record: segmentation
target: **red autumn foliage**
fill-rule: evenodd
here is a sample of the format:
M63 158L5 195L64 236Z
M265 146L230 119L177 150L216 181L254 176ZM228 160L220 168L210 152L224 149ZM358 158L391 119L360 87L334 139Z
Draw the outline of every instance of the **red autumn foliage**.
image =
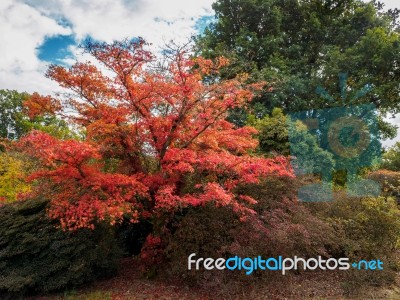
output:
M42 113L51 113L67 108L74 111L68 115L71 121L82 126L87 134L85 141L57 140L44 133L34 132L19 142L23 148L42 162L42 169L32 175L32 179L42 179L36 193L46 193L51 200L50 216L60 219L63 227L71 229L93 226L93 221L106 219L113 223L128 214L134 222L141 216L151 216L162 210L171 210L190 205L201 205L211 201L218 205L230 206L239 213L254 213L247 204L255 202L251 197L235 194L235 188L241 183L256 183L260 177L267 175L293 176L286 157L267 159L250 156L248 152L257 146L257 141L252 137L256 130L250 127L237 128L225 120L228 109L246 105L252 98L255 91L262 88L262 84L245 85L245 76L230 80L205 83L202 79L211 73L217 74L220 67L226 65L227 61L221 58L215 62L202 58L192 58L183 51L170 55L166 63L160 64L150 52L146 51L144 41L124 41L111 44L87 44L85 50L97 60L102 67L97 67L89 62L76 64L69 69L59 66L50 66L47 75L72 93L65 100L57 101L36 95L27 101L26 106L34 116L40 107ZM36 105L39 99L47 99L44 105Z
M48 113L53 114L60 110L61 108L61 104L55 99L50 96L42 96L37 93L33 93L30 97L29 100L24 102L24 106L30 119L34 119L36 116L40 115L44 112Z

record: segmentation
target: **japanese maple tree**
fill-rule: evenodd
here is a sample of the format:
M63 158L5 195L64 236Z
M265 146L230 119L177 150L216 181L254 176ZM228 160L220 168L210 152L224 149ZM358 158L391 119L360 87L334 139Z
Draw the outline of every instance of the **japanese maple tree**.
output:
M83 47L98 63L77 63L68 69L62 66L51 65L46 75L71 92L62 99L34 94L25 104L31 116L46 113L68 112L69 120L85 129L86 137L84 141L70 140L59 140L37 130L20 141L20 145L29 153L40 160L43 167L32 175L31 179L41 179L35 192L51 199L49 215L54 218L60 218L63 228L93 227L95 220L106 220L113 224L128 215L134 221L141 217L149 217L165 210L172 211L180 207L201 205L208 202L231 207L240 214L254 213L249 205L255 201L250 197L235 193L235 189L239 184L256 182L264 175L293 176L287 160L283 157L268 159L252 156L248 153L257 146L257 141L252 137L256 130L250 127L237 128L225 119L229 109L246 105L252 98L255 91L261 88L262 84L245 85L245 75L229 80L208 82L205 78L210 75L217 75L219 69L228 63L223 57L213 61L199 57L194 58L184 51L166 51L163 60L156 59L154 55L145 49L146 44L141 40L111 43L88 43Z

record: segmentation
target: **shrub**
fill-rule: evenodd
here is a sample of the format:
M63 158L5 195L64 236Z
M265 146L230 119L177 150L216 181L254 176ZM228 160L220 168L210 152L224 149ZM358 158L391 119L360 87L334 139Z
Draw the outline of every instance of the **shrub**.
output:
M334 202L330 205L327 213L329 222L333 224L336 228L340 228L344 232L346 241L342 243L344 252L348 257L356 259L374 259L381 258L381 260L385 258L392 259L400 239L400 213L393 198L389 197L361 198L348 197L342 193L338 193Z
M329 256L328 250L334 247L336 241L333 229L327 224L312 215L308 209L296 200L297 179L271 177L258 185L247 185L242 187L240 192L250 195L259 201L254 207L257 213L243 222L231 211L224 207L214 208L210 206L190 209L182 215L176 217L174 226L170 233L165 251L167 263L165 269L170 275L182 278L188 282L210 285L217 285L230 280L250 281L254 280L254 276L243 276L241 272L219 271L187 271L187 258L189 254L196 253L198 257L227 257L237 255L243 257L252 257L260 255L265 257L290 256L297 255L307 257L318 255L324 255ZM273 276L271 272L255 272L255 276L265 278Z
M367 178L375 181L379 183L382 187L383 194L387 196L395 196L397 199L398 204L400 204L400 172L393 171L389 170L376 170L378 171L371 172L367 174Z
M27 176L27 171L31 164L22 156L15 153L2 152L0 149L0 202L13 202L17 200L19 194L26 193L30 191L30 186L25 180Z
M349 270L346 286L348 291L355 290L364 285L380 285L393 282L395 278L395 272L399 267L399 258L400 224L400 213L393 198L389 197L363 198L350 198L341 192L336 194L336 199L331 203L326 204L324 213L326 219L336 230L337 234L340 238L341 255L349 257L351 261L379 259L384 263L384 271L369 271Z
M241 222L235 214L223 207L216 208L209 206L189 209L176 217L168 236L164 237L165 255L164 271L171 276L179 277L189 283L200 283L208 286L219 285L238 280L249 283L256 278L266 278L271 279L275 277L273 272L254 272L253 276L243 276L241 272L219 271L204 271L187 270L187 259L189 254L196 253L198 257L227 257L236 255L244 257L258 256L273 257L280 255L290 257L295 255L305 257L314 257L319 255L327 257L349 257L351 261L378 259L384 262L384 271L375 271L349 270L346 274L345 291L350 291L366 285L380 285L393 282L399 260L398 251L400 236L400 213L393 198L378 197L374 198L349 198L343 191L335 192L335 201L324 203L298 203L297 198L297 188L302 182L298 179L270 177L261 184L242 186L240 192L256 198L258 202L254 207L257 212L255 216L248 218L246 222Z
M249 185L244 187L245 193L257 199L256 209L266 231L262 239L264 243L257 243L264 248L256 250L267 256L275 256L280 255L289 257L295 255L307 257L317 256L315 255L330 256L329 252L334 248L337 242L333 229L326 223L313 215L307 206L297 200L297 195L298 187L309 178L298 179L270 177L259 185ZM239 234L237 239L248 238L244 231L243 234Z
M4 205L0 208L0 297L4 299L7 295L20 294L18 295L46 292L68 288L106 276L113 274L116 270L117 260L120 254L114 235L114 229L104 224L98 224L95 230L84 229L73 232L65 232L56 227L57 223L46 216L47 201L41 200L30 200Z

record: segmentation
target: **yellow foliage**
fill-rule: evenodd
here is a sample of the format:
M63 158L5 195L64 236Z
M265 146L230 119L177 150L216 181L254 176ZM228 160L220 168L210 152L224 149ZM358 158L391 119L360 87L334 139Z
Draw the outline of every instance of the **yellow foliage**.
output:
M12 202L17 200L18 194L25 193L30 191L30 186L25 180L27 173L26 174L27 167L24 161L8 153L0 152L0 201L4 202Z

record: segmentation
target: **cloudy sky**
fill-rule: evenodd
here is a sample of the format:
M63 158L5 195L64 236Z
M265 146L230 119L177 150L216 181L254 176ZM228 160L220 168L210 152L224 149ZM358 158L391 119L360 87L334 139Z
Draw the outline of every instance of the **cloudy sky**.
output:
M179 42L187 41L191 36L201 31L207 24L213 20L213 12L211 8L212 0L0 0L0 89L13 89L30 92L37 91L43 94L51 93L59 89L55 83L47 79L43 75L49 63L69 64L75 60L78 52L77 45L86 37L109 42L123 38L140 36L157 47L172 39ZM381 0L389 8L399 7L398 0Z
M212 20L213 13L211 7L213 0L170 0L166 1L154 0L0 0L0 88L16 89L20 91L50 93L56 88L55 84L44 78L43 73L49 63L67 63L74 59L74 55L78 53L75 46L87 37L108 42L124 38L141 36L149 42L159 45L172 39L179 41L187 40L191 36L203 28L207 22Z

